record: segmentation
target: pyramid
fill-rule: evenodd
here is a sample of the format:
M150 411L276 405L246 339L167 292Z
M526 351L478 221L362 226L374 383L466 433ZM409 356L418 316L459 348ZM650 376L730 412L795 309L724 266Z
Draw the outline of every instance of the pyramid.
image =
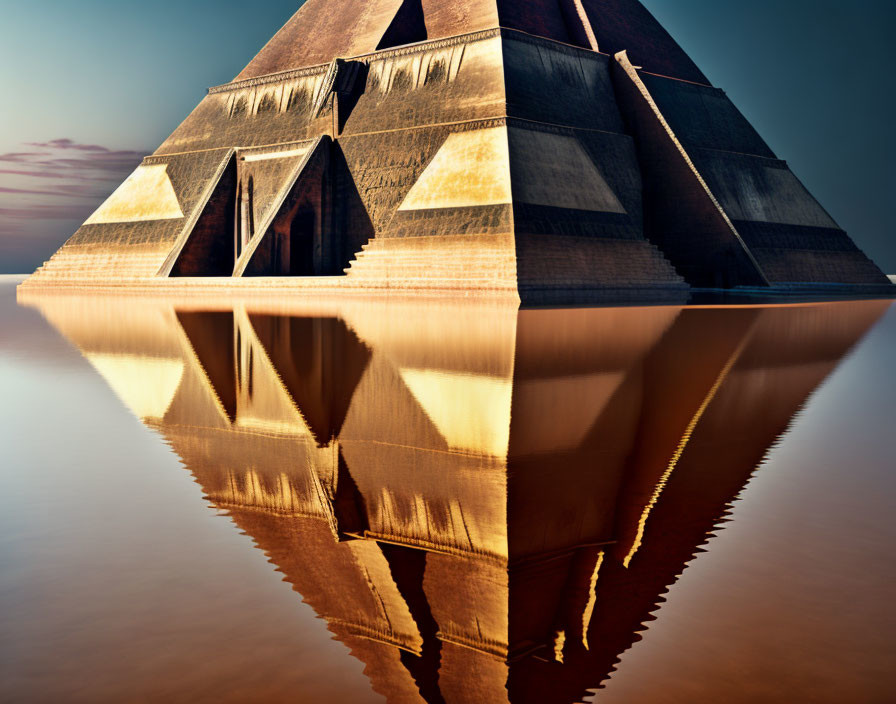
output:
M724 93L713 85L638 0L309 0L231 83L212 88L194 111L26 285L163 287L201 281L207 286L420 291L434 289L456 294L503 293L538 302L561 302L578 298L646 300L680 296L692 288L844 293L891 291L891 284L772 151Z

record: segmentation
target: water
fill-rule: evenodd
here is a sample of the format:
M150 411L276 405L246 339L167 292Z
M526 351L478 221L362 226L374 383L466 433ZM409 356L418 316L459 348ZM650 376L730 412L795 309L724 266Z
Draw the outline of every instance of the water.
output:
M21 702L325 702L891 702L894 653L894 429L896 308L886 301L753 308L644 308L517 312L504 304L302 304L37 297L18 307L11 279L0 283L0 701Z

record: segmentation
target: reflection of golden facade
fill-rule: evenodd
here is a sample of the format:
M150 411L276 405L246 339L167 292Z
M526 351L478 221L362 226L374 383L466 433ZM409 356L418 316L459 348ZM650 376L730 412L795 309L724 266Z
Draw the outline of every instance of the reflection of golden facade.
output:
M255 307L201 311L161 304L99 299L41 298L41 312L80 349L128 406L178 453L213 505L226 510L359 660L376 690L396 702L573 702L608 677L618 656L637 639L665 592L720 524L733 500L806 399L885 309L887 304L863 303L778 308L517 310L514 306L376 307L355 302L320 318Z
M25 286L230 290L236 288L328 291L459 291L551 302L571 300L680 300L691 286L828 293L893 291L888 281L767 145L721 89L715 88L638 0L309 0L233 82L213 88L188 117Z

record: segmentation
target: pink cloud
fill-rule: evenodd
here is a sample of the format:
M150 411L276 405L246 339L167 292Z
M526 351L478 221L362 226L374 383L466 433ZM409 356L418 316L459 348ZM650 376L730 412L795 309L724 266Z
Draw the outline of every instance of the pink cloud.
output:
M0 207L0 217L12 220L69 220L76 219L85 213L90 214L90 207L82 204L78 205L69 205L47 204L23 208L7 207ZM9 228L8 234L15 232L14 228Z
M108 148L97 145L80 144L68 138L61 138L46 142L26 143L26 146L31 146L52 149L70 149L82 151L97 152L106 152L110 151Z
M30 170L0 169L0 176L6 175L23 176L34 178L55 179L72 179L71 173L63 172L55 172L47 170L42 170L36 171ZM87 176L82 174L78 177L82 180L99 181L103 182L116 181L120 180L118 174L102 174L92 177Z
M45 195L52 196L61 194L57 191L50 191L12 188L0 186L0 194L11 194L34 195Z
M35 152L13 152L0 155L0 161L18 163L31 163L36 158L43 156L41 153Z
M147 152L136 150L115 150L98 145L81 144L67 138L63 138L42 142L29 143L23 146L37 148L37 151L22 151L0 154L0 162L16 164L24 168L18 169L11 173L32 176L55 173L67 178L72 171L129 173L142 159ZM27 174L22 171L32 167ZM80 153L77 157L72 152ZM45 176L51 178L59 176Z
M102 198L109 194L104 192L99 192L86 184L62 184L55 188L46 190L41 190L21 188L13 188L0 186L0 194L40 195L49 196L75 197Z

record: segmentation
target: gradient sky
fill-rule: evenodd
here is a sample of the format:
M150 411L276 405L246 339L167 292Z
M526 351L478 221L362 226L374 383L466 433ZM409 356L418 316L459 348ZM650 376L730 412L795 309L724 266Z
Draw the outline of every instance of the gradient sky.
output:
M205 87L230 81L301 4L301 0L156 0L152 2L105 0L0 0L0 274L32 271L56 249L139 162L141 155L155 149L203 97ZM896 273L896 233L888 208L896 192L896 134L891 124L896 105L889 68L896 63L896 3L890 0L754 0L738 3L715 0L643 0L715 84L726 91L768 142L863 249L889 273Z

